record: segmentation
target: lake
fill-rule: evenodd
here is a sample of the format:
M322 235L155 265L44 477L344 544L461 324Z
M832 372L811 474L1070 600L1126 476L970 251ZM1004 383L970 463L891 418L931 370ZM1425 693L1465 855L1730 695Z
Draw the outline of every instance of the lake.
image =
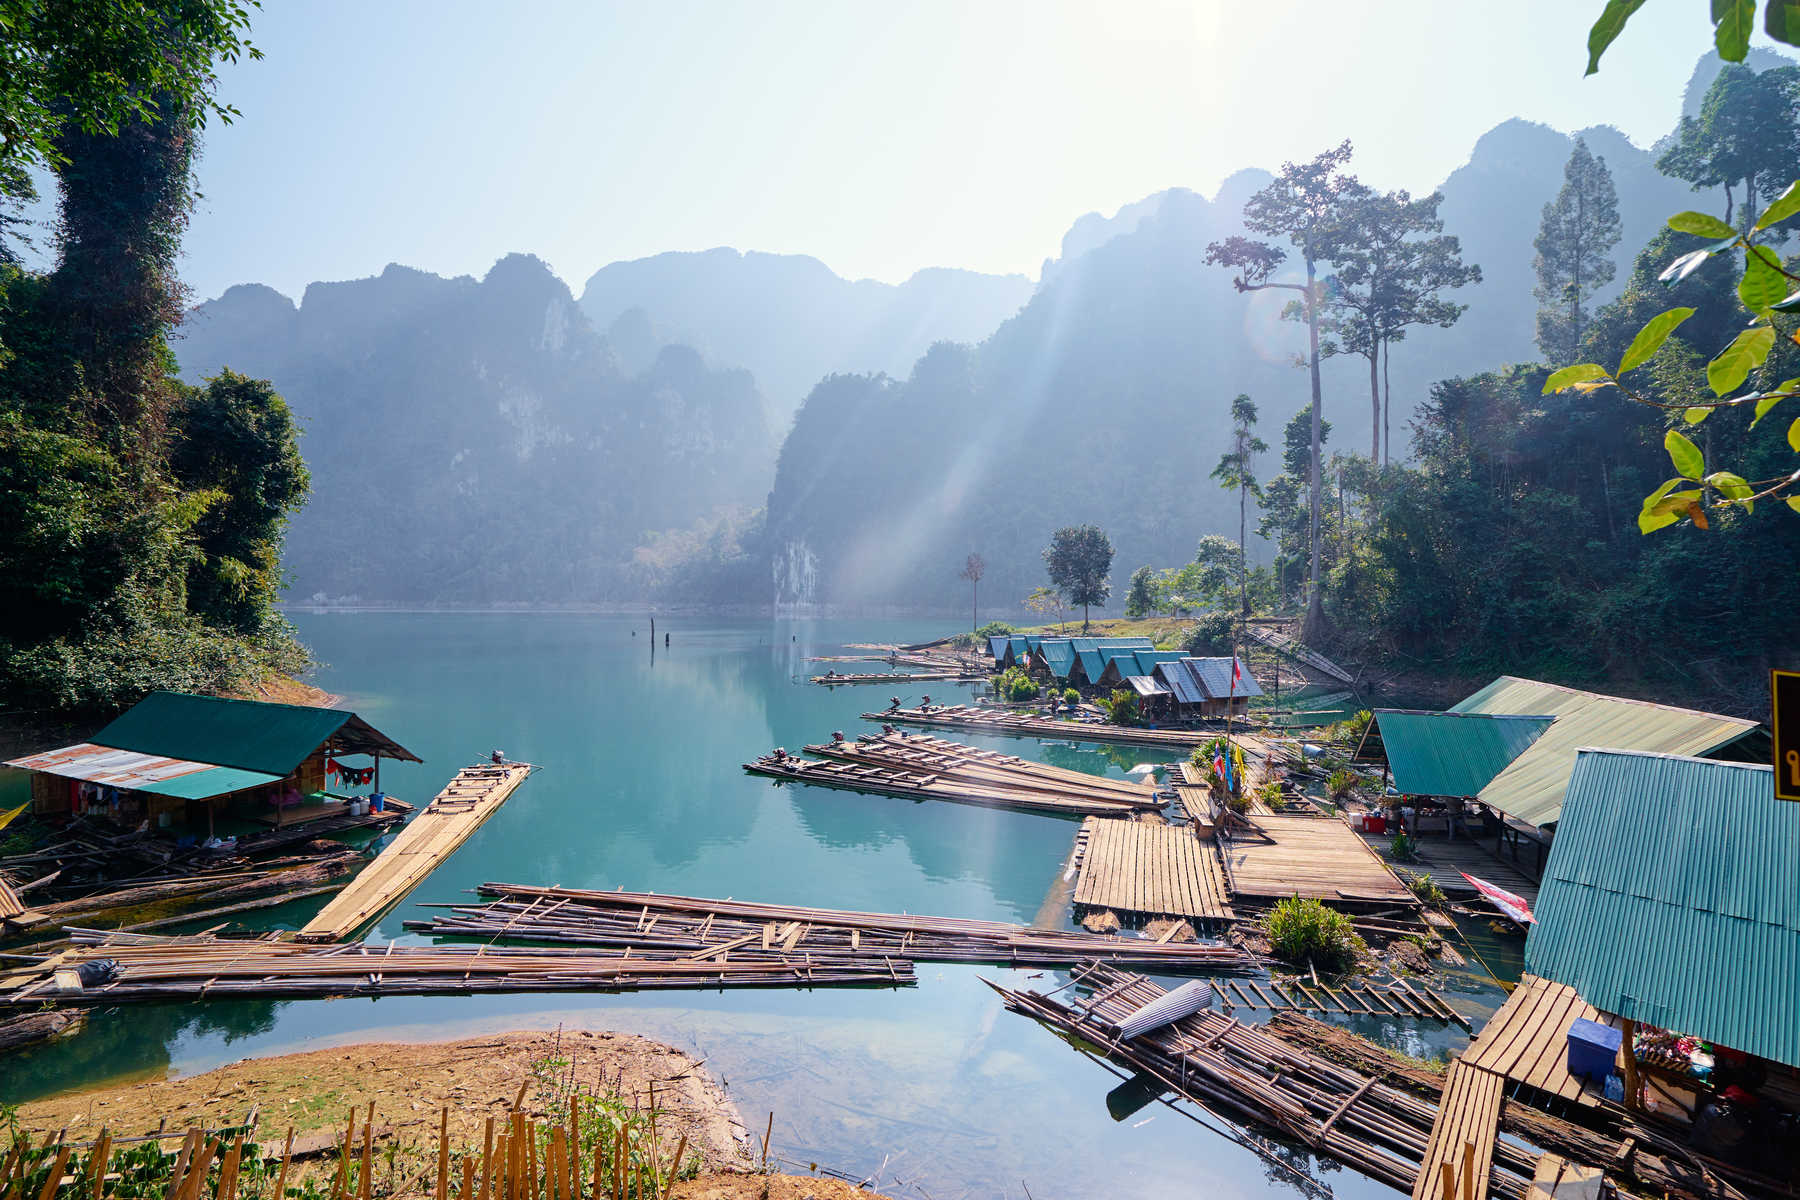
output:
M942 622L660 619L652 648L647 617L548 613L296 613L294 621L323 664L315 681L426 761L383 765L383 787L408 801L427 801L458 767L495 749L542 766L497 815L368 936L376 942L405 937L400 923L487 881L641 890L1032 923L1061 876L1078 824L1057 818L792 786L746 776L740 765L763 751L868 731L857 714L884 705L892 688L809 686L813 655L847 653L846 642L918 641L955 631ZM803 1170L812 1162L877 1179L882 1190L905 1196L1074 1196L1128 1191L1141 1197L1292 1194L1256 1156L1158 1104L1113 1121L1105 1097L1118 1080L1031 1022L1005 1012L981 978L1047 988L1060 976L920 963L917 988L383 999L159 1005L96 1014L83 1035L0 1062L0 1099L15 1101L109 1080L199 1071L241 1058L356 1041L462 1037L497 1029L561 1026L626 1030L664 1039L706 1060L757 1132L774 1113L773 1150ZM1155 753L957 736L1026 757L1115 776ZM1459 1032L1371 1021L1362 1031L1420 1055L1463 1044ZM1468 973L1437 981L1469 1010L1497 1006L1499 990ZM1310 1168L1340 1196L1393 1195L1389 1190L1326 1162ZM265 928L296 928L323 902L317 900L262 914ZM1517 977L1505 944L1480 943L1494 970ZM955 691L936 682L898 693L908 702Z

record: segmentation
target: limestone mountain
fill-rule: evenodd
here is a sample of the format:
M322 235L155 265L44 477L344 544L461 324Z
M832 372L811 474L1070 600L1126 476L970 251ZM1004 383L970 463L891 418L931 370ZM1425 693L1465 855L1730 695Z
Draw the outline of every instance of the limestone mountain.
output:
M775 446L754 381L746 371L713 369L692 349L667 344L626 370L559 280L536 258L514 255L499 261L484 278L446 278L394 265L375 278L310 285L298 306L265 286L239 286L190 312L176 347L185 376L199 378L226 366L273 381L305 425L302 448L312 473L312 497L292 523L285 554L294 598L324 597L411 603L583 603L642 594L632 553L648 533L687 527L725 508L762 502Z
M693 346L712 364L750 369L768 400L773 419L782 427L802 398L825 375L840 372L905 374L930 345L939 340L976 341L985 337L1029 299L1033 284L1023 275L1000 276L940 267L920 271L900 285L842 278L814 257L719 248L700 252L672 252L606 265L588 279L580 304L597 326L604 329L635 309L664 339Z

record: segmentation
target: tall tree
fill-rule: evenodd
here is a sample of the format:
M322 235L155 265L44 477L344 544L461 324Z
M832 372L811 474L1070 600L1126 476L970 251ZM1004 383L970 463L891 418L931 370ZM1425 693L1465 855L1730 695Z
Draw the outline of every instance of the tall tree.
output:
M1240 394L1234 400L1231 407L1233 426L1232 448L1221 456L1211 475L1223 488L1238 490L1240 502L1240 535L1238 540L1241 612L1247 616L1250 611L1247 588L1247 510L1251 493L1261 494L1253 472L1255 456L1267 451L1269 446L1253 433L1258 417L1256 405L1248 394Z
M1788 67L1759 72L1743 65L1726 65L1706 92L1699 118L1683 116L1675 142L1656 163L1664 173L1689 181L1696 190L1720 185L1725 193L1725 223L1731 224L1736 203L1741 197L1742 226L1747 232L1756 215L1758 195L1772 196L1800 175L1800 68Z
M1128 591L1124 607L1125 617L1132 619L1141 619L1154 615L1158 605L1158 591L1155 571L1150 565L1144 565L1136 569L1130 577Z
M1328 295L1328 327L1334 336L1325 353L1348 352L1363 356L1368 361L1372 414L1371 462L1385 462L1389 452L1387 405L1391 397L1377 368L1387 362L1391 342L1403 339L1407 326L1419 325L1451 326L1468 307L1443 299L1439 293L1480 281L1480 267L1462 263L1459 238L1445 234L1438 209L1443 197L1438 192L1415 200L1405 189L1382 193L1359 184L1345 191L1340 222L1331 239L1330 255L1336 269Z
M1309 333L1309 355L1313 430L1310 475L1309 548L1307 630L1316 632L1323 619L1320 579L1319 506L1321 463L1320 291L1317 266L1328 259L1331 238L1340 221L1345 194L1359 184L1341 169L1353 154L1348 140L1304 163L1285 163L1273 181L1246 201L1244 216L1246 228L1265 237L1285 236L1303 258L1305 283L1276 283L1272 278L1287 257L1286 251L1272 243L1234 236L1208 246L1206 262L1234 270L1234 284L1240 292L1279 288L1300 292Z
M1097 525L1085 524L1057 530L1042 554L1051 583L1067 600L1070 605L1080 604L1084 610L1083 633L1088 631L1090 605L1104 606L1110 595L1109 574L1115 550L1107 535Z
M1579 137L1565 168L1564 184L1555 199L1545 205L1535 246L1537 285L1533 293L1542 305L1537 316L1537 343L1548 361L1561 364L1577 360L1590 319L1589 303L1597 292L1614 278L1617 269L1610 254L1622 236L1616 189L1603 158L1593 155Z
M985 573L985 562L981 555L971 552L966 558L964 567L959 574L960 579L970 582L972 586L972 631L979 628L978 613L978 593L979 583Z

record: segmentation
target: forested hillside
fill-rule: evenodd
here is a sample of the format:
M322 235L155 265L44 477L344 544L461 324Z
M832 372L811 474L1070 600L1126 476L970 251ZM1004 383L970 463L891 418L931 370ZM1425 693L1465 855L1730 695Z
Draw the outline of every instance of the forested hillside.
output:
M643 595L655 582L633 556L645 533L683 528L726 509L759 503L768 485L774 443L753 378L742 370L713 370L693 350L669 345L629 374L559 281L534 257L503 258L483 279L448 279L393 265L375 279L312 285L298 307L265 287L239 287L189 313L176 346L185 375L198 379L226 364L273 380L301 420L314 494L289 531L287 559L292 598L424 603L596 603Z
M783 429L800 401L820 378L835 372L903 373L936 340L978 342L1027 301L1033 286L1023 275L1001 276L948 268L923 269L900 285L842 278L811 256L716 249L700 252L674 252L609 264L588 278L580 303L603 330L626 316L656 344L679 343L697 348L713 366L748 368L757 379L778 429Z

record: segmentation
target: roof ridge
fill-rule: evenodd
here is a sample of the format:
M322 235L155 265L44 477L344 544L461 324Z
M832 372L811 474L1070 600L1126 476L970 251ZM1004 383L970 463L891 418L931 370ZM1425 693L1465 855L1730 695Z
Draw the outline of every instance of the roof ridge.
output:
M1774 769L1773 764L1765 764L1716 759L1701 756L1685 755L1666 752L1597 746L1581 746L1575 748L1576 755L1597 754L1663 759L1712 767L1730 767L1772 773Z
M1742 724L1749 728L1754 728L1762 724L1754 719L1738 717L1675 705L1615 695L1513 675L1501 675L1495 682L1504 680L1552 689L1571 695L1612 701Z

